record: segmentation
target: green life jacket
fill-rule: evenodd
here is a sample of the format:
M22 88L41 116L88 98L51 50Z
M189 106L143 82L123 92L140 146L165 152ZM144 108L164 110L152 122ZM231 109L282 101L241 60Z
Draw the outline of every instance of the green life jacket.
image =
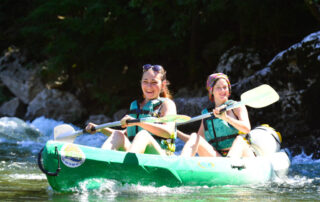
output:
M140 109L138 100L133 101L130 106L130 110L128 114L134 118L156 117L159 117L161 112L161 106L164 101L169 98L157 98L159 99L155 99L151 100L144 105L142 109ZM176 131L175 133L171 135L170 139L163 138L151 133L151 134L159 144L160 144L161 148L174 152L175 151L175 147ZM127 134L130 141L132 141L138 132L145 129L138 126L129 126L131 127L127 127Z
M227 122L221 119L217 118L214 115L210 117L203 120L205 136L205 138L213 147L219 151L220 150L226 149L231 147L234 140L239 133L239 131L234 127ZM202 110L202 114L210 113L208 112L213 110L211 109L205 108L207 109Z

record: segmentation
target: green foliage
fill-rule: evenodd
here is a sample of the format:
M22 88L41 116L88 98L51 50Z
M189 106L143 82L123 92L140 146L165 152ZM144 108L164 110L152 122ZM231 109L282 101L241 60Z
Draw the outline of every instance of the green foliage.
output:
M58 87L76 92L87 106L97 103L94 107L99 108L102 104L105 112L110 112L121 107L126 107L131 100L138 97L141 93L139 81L141 74L141 66L146 63L162 64L167 70L174 91L185 86L189 87L202 86L207 75L214 72L220 56L227 50L235 46L249 47L261 53L266 62L279 51L300 40L304 36L317 29L318 25L303 1L295 0L278 1L234 0L235 1L217 0L213 1L203 0L146 1L138 0L123 1L105 0L88 1L82 0L28 0L28 7L25 2L14 0L3 0L0 6L0 28L5 31L0 33L0 48L13 44L28 50L30 60L45 61L46 67L42 71L43 80L48 83L62 81L63 85Z
M20 19L22 19L29 12L33 9L34 4L34 0L23 0L25 1L17 0L1 0L0 5L0 51L7 49L9 46L17 44L21 44L23 40L23 38L19 33L19 29L20 29L22 25Z

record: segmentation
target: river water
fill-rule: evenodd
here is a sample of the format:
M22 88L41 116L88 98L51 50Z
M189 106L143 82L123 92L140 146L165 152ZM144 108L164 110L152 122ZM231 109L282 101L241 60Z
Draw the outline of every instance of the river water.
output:
M71 193L58 193L52 190L47 181L45 176L39 169L37 165L37 155L40 149L44 146L46 141L53 138L53 127L63 123L57 121L40 117L29 124L12 118L0 118L0 201L209 201L305 201L320 201L320 159L312 159L312 155L308 156L303 153L292 157L292 162L287 179L279 179L263 184L246 186L186 187L171 188L167 187L158 187L134 185L123 185L115 181L105 180L103 185L100 189L87 191L85 188L80 188ZM84 135L75 141L78 143L94 146L100 146L106 137L99 135ZM180 146L181 149L182 142L178 142Z

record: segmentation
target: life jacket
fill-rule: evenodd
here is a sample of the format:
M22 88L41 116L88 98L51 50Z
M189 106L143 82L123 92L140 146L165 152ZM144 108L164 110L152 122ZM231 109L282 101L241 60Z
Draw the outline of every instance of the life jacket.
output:
M231 147L234 140L239 133L239 131L234 127L227 122L212 115L211 117L204 119L203 119L205 138L215 149L219 151ZM213 107L209 108L207 108L201 111L203 115L212 111Z
M130 110L128 114L134 118L156 117L159 117L161 112L161 106L164 101L169 98L157 98L159 99L154 99L149 101L144 105L142 109L141 110L139 104L138 100L133 101L130 106ZM173 152L175 151L175 147L176 131L169 139L163 138L151 133L151 134L160 145L163 149L166 149L172 152ZM145 129L138 126L129 126L131 127L127 127L127 134L130 141L132 141L138 132Z

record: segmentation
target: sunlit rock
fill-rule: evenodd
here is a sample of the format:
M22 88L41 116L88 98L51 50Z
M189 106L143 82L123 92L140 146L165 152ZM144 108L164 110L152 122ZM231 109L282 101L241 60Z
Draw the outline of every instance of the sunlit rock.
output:
M30 103L27 109L27 112L25 118L29 120L34 119L41 116L45 116L45 117L72 123L72 122L76 121L81 118L82 114L84 113L79 100L72 94L68 92L64 92L54 89L48 90L50 89L45 89L36 96Z
M120 120L121 119L127 114L128 110L129 109L121 109L119 110L115 113L113 115L113 120L116 121Z
M23 117L26 110L26 106L19 100L20 99L16 97L4 103L0 106L0 113L2 116L17 117Z
M203 109L209 106L210 104L210 102L207 96L203 96L205 97L198 97L188 98L190 97L182 98L177 98L173 100L175 101L177 108L177 113L180 114L185 114L191 116L195 116L201 114L202 109Z
M111 121L111 118L110 118L103 114L100 114L96 115L90 115L88 119L85 124L87 125L87 124L91 122L97 124L101 124L106 123Z
M38 93L44 89L44 86L40 80L38 68L26 68L24 63L26 58L20 53L19 49L13 48L9 48L8 50L2 58L0 58L0 79L13 94L20 99L23 103L28 104Z
M219 61L219 64L217 65L216 72L221 72L225 73L230 77L232 78L232 83L235 83L248 77L255 73L256 71L260 69L262 64L258 53L251 49L246 49L244 50L238 47L233 47L222 55Z

